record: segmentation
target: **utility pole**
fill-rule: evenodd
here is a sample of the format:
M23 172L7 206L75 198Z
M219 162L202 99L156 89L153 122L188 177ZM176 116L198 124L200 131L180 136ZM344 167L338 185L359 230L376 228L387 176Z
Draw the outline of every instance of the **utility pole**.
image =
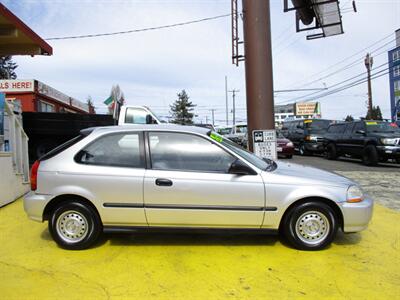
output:
M365 58L365 65L367 69L368 87L368 114L371 119L372 116L372 95L371 76L371 70L373 63L373 57L368 52Z
M208 124L208 116L206 114L206 120L205 124Z
M253 147L252 134L253 130L271 129L275 129L274 114L274 99L272 57L270 14L270 0L242 0L243 10L244 41L245 51L246 92L248 134L250 151L253 151Z
M212 113L212 125L215 126L215 122L214 115L215 109L210 109L210 110Z
M233 106L232 108L233 118L232 123L234 127L236 121L235 114L235 101L236 93L239 92L240 92L240 90L236 90L234 89L230 91L228 91L232 93Z
M229 123L228 116L229 116L228 109L228 89L227 76L225 76L225 89L226 105L226 124L228 127Z

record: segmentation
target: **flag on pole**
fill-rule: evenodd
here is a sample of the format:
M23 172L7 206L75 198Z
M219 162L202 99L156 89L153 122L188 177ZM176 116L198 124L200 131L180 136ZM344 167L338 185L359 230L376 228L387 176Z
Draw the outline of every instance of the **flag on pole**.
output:
M114 100L111 94L103 103L107 105L108 106L110 106L110 104L114 103Z

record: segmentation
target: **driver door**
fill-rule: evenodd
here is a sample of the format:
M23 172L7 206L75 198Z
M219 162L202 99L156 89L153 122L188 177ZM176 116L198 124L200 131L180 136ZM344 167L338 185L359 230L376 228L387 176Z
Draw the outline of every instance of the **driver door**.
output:
M253 227L257 228L261 226L264 217L265 197L264 185L260 175L236 175L228 173L231 163L237 159L215 143L203 137L188 133L166 132L148 132L149 154L151 161L151 168L146 170L144 185L144 201L146 217L150 226L203 227L230 227L234 228Z

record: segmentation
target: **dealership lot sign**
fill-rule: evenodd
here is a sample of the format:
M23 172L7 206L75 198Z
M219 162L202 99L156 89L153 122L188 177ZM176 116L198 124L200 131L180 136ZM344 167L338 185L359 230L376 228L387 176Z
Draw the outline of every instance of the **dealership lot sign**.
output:
M319 115L321 114L320 103L318 102L305 102L301 103L296 103L295 108L295 115L298 116L306 116Z
M34 90L34 80L0 80L0 92L6 93L9 92L33 92Z

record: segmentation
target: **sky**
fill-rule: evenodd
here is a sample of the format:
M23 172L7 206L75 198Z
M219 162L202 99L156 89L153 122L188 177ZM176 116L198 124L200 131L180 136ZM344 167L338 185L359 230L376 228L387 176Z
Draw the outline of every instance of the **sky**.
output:
M148 106L161 116L169 116L169 107L177 98L177 93L185 89L196 106L196 122L211 122L211 108L215 113L215 124L225 124L225 75L228 79L228 90L239 90L236 96L236 121L245 121L246 115L245 71L243 62L237 67L231 63L231 24L230 17L218 19L174 28L105 37L48 41L53 48L53 56L13 57L19 66L16 70L19 79L37 79L70 96L85 101L89 95L93 98L98 113L106 113L106 108L103 102L110 94L112 85L118 84L124 93L127 104ZM387 51L395 47L395 30L400 28L400 0L357 0L357 13L352 12L350 0L340 0L343 16L344 34L323 39L306 41L307 32L295 33L295 16L293 12L283 13L283 0L270 0L273 54L274 90L318 88L329 88L348 79L365 73L364 58L367 52L372 52L375 68L387 63ZM0 0L7 7L43 38L57 37L131 30L195 20L230 13L230 0L23 0ZM332 119L344 119L349 113L355 117L365 116L367 108L367 83L321 98L309 91L275 94L275 104L283 104L305 100L321 101L322 117ZM372 81L373 104L381 107L384 117L390 118L389 74ZM232 98L229 92L229 111L232 107ZM382 70L383 66L371 72ZM233 115L229 112L229 121Z

